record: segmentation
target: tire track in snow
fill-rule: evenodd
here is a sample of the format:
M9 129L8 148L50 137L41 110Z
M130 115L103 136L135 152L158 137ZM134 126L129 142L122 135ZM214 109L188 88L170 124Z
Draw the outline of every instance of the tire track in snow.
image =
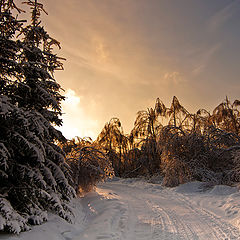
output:
M167 211L154 202L150 200L152 196L147 194L143 199L142 194L134 194L126 188L124 190L124 195L127 194L127 196L133 198L129 205L131 206L128 208L132 210L130 216L134 214L137 220L134 225L131 224L135 232L131 234L128 234L126 239L142 239L146 240L149 239L155 240L153 239L174 240L197 240L198 238L194 232L187 226L183 226L185 225L177 218L177 216L174 211ZM135 234L135 238L129 237L132 236ZM145 201L146 196L149 196ZM138 197L141 196L141 198Z
M129 195L132 198L128 200L129 212L129 223L128 233L125 235L127 236L124 240L128 239L147 240L151 240L151 234L152 228L151 230L151 225L148 220L150 213L150 211L147 206L143 199L139 198L139 196L135 195L134 198L130 195L132 194L130 192Z
M185 224L182 221L173 210L166 210L150 200L148 201L148 205L153 211L157 222L162 222L159 224L154 225L153 239L159 239L159 237L168 237L163 235L169 235L169 233L173 233L177 235L177 239L188 240L198 239L197 235ZM160 238L163 239L165 238Z
M86 239L100 239L123 240L204 240L208 239L227 240L235 240L240 239L240 231L230 224L224 221L209 211L200 207L189 199L183 194L171 191L167 189L156 192L151 192L151 190L134 187L130 185L119 182L112 182L99 186L99 193L101 197L101 191L110 195L107 198L116 193L118 197L114 199L103 199L101 204L97 201L93 199L91 203L99 214L95 214L98 220L90 219L89 225L93 223L100 228L95 234L95 238L83 238ZM106 227L104 228L99 221L106 221ZM99 211L98 206L102 209ZM91 225L88 229L92 229Z
M154 205L149 199L147 202L149 208L152 209L153 221L152 220L153 224L152 223L153 228L152 235L153 239L159 239L159 237L164 238L162 239L169 237L169 234L176 233L178 233L175 225L174 225L172 220L168 214L161 208L157 205Z
M230 224L223 221L213 214L205 209L201 208L197 205L186 199L184 195L174 192L174 193L168 190L164 190L160 192L159 191L158 195L146 193L144 197L148 196L147 200L148 199L155 199L153 200L148 200L147 203L148 207L152 209L155 214L151 221L149 218L149 222L152 222L152 235L153 239L158 239L158 235L162 237L161 239L171 239L169 235L171 233L176 233L175 239L195 239L206 239L229 240L235 240L240 239L240 234L239 230ZM187 209L187 215L194 219L195 223L188 222L183 216L179 215L178 208L177 206L175 210L169 209L169 205L164 203L162 207L159 205L162 204L162 199L170 201L170 199L176 203L176 205L181 205L178 207ZM170 230L169 231L169 226L172 226ZM156 211L158 211L158 216L156 212ZM135 194L136 197L136 191Z
M209 211L203 208L201 208L196 204L192 203L190 204L191 201L183 195L178 193L174 192L174 196L171 197L175 199L176 199L180 202L181 202L191 211L199 215L201 222L204 222L211 226L211 228L214 233L215 237L215 239L220 240L239 240L240 238L240 233L238 229L230 224L227 223L223 221L218 217Z

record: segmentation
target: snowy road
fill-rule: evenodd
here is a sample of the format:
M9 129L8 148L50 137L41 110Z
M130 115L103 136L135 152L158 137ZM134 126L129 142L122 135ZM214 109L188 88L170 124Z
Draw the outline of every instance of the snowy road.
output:
M86 196L83 201L85 212L85 227L79 236L74 236L74 240L92 239L129 240L142 240L158 239L167 240L171 239L178 240L178 239L185 240L196 239L213 240L240 239L240 234L239 229L210 211L200 205L205 201L193 201L189 195L179 192L161 188L159 185L151 185L145 188L140 184L138 188L136 185L132 186L131 182L125 184L120 181L114 181L99 185L97 189L96 193L91 193ZM205 205L209 206L209 202ZM221 201L222 204L226 203Z
M69 224L59 217L49 213L49 221L42 225L33 227L31 231L22 233L18 236L14 236L6 234L0 234L0 240L75 240L150 240L236 240L240 240L240 193L238 187L231 187L220 185L214 187L210 187L203 183L197 182L186 183L175 188L164 188L157 184L148 183L145 181L137 179L114 179L114 181L99 184L95 192L89 193L82 198L73 200L72 205L75 216L74 224Z

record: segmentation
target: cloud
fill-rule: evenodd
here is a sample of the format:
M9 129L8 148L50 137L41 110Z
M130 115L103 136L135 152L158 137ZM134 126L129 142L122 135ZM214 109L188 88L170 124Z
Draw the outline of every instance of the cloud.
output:
M196 62L194 67L193 68L192 73L193 75L197 75L201 74L205 70L208 65L210 61L221 47L223 45L220 43L216 43L216 44L209 47L204 50L197 56L194 57L197 58L198 58Z
M175 72L166 72L163 77L164 81L165 82L169 84L173 84L176 85L180 84L184 82L186 82L186 81L179 72L173 71Z
M202 73L204 70L206 66L205 64L199 64L197 67L196 65L192 71L193 76L194 75L198 75Z
M63 103L63 107L68 107L68 109L74 110L75 108L79 106L80 101L80 97L76 95L75 91L71 89L68 89L66 92L65 96L66 98L65 102Z
M240 1L223 0L201 1L153 1L138 0L114 1L103 0L99 1L69 0L70 1L59 0L57 6L55 1L46 1L50 9L47 27L62 44L62 51L60 55L66 58L65 71L56 74L57 79L66 90L67 99L63 104L63 128L64 135L70 138L76 135L83 136L98 134L106 122L112 117L119 117L123 122L124 128L130 129L135 118L135 114L138 110L145 109L154 103L156 97L160 97L164 101L169 101L173 95L177 95L180 99L194 99L202 104L202 98L201 94L205 94L205 88L210 89L211 83L220 81L226 70L230 71L233 66L237 65L237 61L231 62L230 53L238 55L238 49L235 45L224 48L224 38L232 39L238 37L239 32L235 27L233 37L229 28L221 28L224 23L230 28L231 18L236 16L235 8ZM214 9L222 9L215 12L209 20L209 13ZM230 54L221 59L216 58L225 52ZM199 90L201 80L205 85ZM232 75L238 76L237 71L233 71ZM214 66L221 66L216 72ZM222 84L219 88L228 84ZM221 61L226 64L220 65ZM219 28L221 32L216 32Z
M75 91L71 89L67 89L66 94L65 92L66 100L62 103L63 113L63 125L58 129L62 131L63 135L69 139L73 138L76 136L84 137L84 136L93 138L94 139L97 137L96 134L99 127L98 121L93 119L89 116L87 115L85 110L83 109L87 106L82 106L82 101L80 100L84 97L82 96L78 96ZM89 103L92 104L94 103Z
M210 19L208 23L208 27L210 31L214 31L218 30L221 26L231 18L236 12L237 7L239 7L240 6L240 2L239 0L235 0L233 1L222 9L213 15Z
M105 63L109 57L109 53L106 48L106 46L102 43L104 42L96 42L96 51L98 62L100 62L101 64L101 62Z

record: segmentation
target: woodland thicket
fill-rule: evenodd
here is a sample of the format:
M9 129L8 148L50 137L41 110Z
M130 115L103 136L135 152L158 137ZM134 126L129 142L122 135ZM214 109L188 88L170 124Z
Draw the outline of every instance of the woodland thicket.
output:
M169 186L173 186L190 181L196 180L209 182L213 184L234 184L240 182L240 113L239 111L240 101L236 100L232 103L227 98L214 109L212 113L204 109L200 109L195 113L191 113L181 105L178 99L174 96L170 107L166 107L162 101L158 98L154 107L138 112L133 128L130 134L124 134L120 120L116 118L111 119L104 127L97 139L97 142L109 157L112 163L116 176L125 177L134 177L145 176L150 177L156 174L161 177L164 185Z

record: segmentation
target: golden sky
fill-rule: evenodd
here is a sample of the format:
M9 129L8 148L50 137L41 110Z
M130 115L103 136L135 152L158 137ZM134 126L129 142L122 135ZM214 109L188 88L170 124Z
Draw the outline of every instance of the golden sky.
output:
M240 53L239 43L240 39L240 30L239 26L240 14L240 0L224 0L120 0L42 0L49 15L43 17L43 22L50 34L61 42L62 49L59 54L67 59L64 71L60 71L55 74L56 79L65 90L66 100L62 105L64 114L62 131L66 137L70 138L77 135L82 137L87 136L95 138L101 130L106 122L113 117L119 117L126 132L131 130L137 112L153 105L158 96L168 107L175 94L184 106L191 111L197 111L199 107L211 110L224 99L227 94L232 101L239 97L240 89L239 73Z

